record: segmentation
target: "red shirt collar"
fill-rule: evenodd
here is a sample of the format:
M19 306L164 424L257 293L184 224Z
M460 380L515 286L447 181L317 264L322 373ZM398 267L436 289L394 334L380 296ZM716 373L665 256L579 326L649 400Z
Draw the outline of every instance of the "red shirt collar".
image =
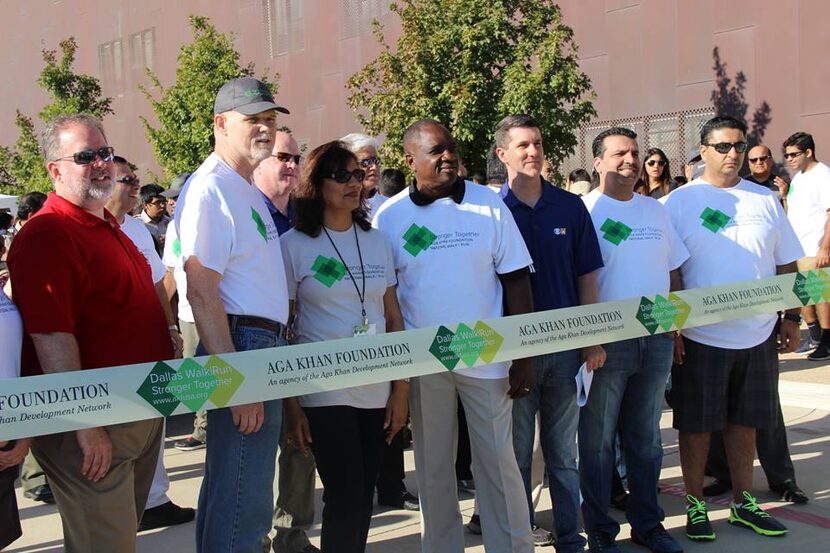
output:
M103 220L92 214L53 192L49 192L43 209L34 215L36 216L45 212L51 212L66 216L82 225L89 227L94 227L100 225L107 225L115 229L120 228L120 226L112 214L105 207Z

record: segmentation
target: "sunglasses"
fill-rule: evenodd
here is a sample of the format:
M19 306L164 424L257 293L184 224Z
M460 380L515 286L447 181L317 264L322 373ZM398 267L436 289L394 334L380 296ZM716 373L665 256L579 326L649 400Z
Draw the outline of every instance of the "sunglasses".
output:
M138 184L139 180L139 178L134 176L128 175L127 176L121 177L117 179L116 178L116 182L123 183L129 186L133 185Z
M795 152L790 152L784 153L784 158L790 160L788 159L793 159L805 153L802 151L797 151Z
M721 154L726 154L730 152L733 147L734 147L737 153L742 153L746 152L748 146L747 142L742 141L740 142L731 143L727 142L722 142L714 144L704 144L702 145L711 147Z
M770 159L770 156L766 155L762 156L761 156L753 158L749 158L748 161L752 164L765 162Z
M647 165L651 167L658 166L662 167L666 165L666 161L662 160L650 160L646 162L646 166Z
M103 162L109 162L113 161L114 153L114 148L110 147L104 147L96 150L90 149L80 151L68 156L58 158L52 161L59 161L71 159L78 165L87 165L93 163L97 157L100 157Z
M369 167L374 165L379 167L381 164L381 159L376 156L372 156L359 161L359 165L364 169L368 169Z
M357 182L362 183L365 178L365 172L361 169L357 169L353 171L344 170L340 170L336 171L328 176L340 184L346 184L350 182L353 176Z
M281 163L286 163L293 160L294 164L298 166L302 158L302 156L298 154L292 154L284 152L278 152L270 157L276 157Z

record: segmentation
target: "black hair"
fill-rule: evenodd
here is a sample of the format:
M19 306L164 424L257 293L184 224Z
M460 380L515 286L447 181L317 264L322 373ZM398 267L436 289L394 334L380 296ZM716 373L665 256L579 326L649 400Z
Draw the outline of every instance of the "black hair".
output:
M487 184L496 184L501 185L507 180L507 172L506 168L496 154L496 145L494 141L487 153L486 167L487 179Z
M811 150L814 158L815 156L815 144L812 135L804 132L796 132L786 139L783 144L783 148L789 147L796 147L802 151Z
M746 123L734 117L726 115L712 117L702 126L700 133L700 145L706 145L712 132L719 129L736 129L742 132L745 137L747 133Z
M606 149L604 142L605 138L612 136L623 136L635 140L637 139L637 135L633 130L622 127L611 127L599 133L594 139L592 143L592 153L594 158L602 157Z
M151 183L141 186L139 192L141 204L146 204L152 202L156 197L160 197L164 198L163 194L164 188L154 183Z
M4 231L11 227L12 223L14 219L13 215L7 211L0 211L0 231Z
M568 181L572 183L581 181L585 181L590 182L591 178L589 174L586 170L581 168L578 168L571 171L568 176Z
M378 187L382 195L388 198L397 194L406 188L405 176L403 172L397 169L388 168L382 171Z
M36 191L25 193L20 199L18 205L17 218L21 221L25 221L40 210L43 206L47 198L46 194Z

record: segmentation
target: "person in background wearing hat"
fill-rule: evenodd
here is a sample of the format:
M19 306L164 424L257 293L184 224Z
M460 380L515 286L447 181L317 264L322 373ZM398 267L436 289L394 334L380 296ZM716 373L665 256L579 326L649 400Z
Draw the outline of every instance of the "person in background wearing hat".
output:
M176 202L186 181L192 173L184 172L175 176L172 180L169 188L162 193L162 195L167 201L166 212L167 216L173 219L175 215Z
M212 355L285 345L285 326L288 316L288 299L285 273L277 229L259 192L252 184L255 168L272 154L277 124L276 112L289 113L275 102L266 84L245 76L226 82L215 98L213 125L215 149L186 182L179 198L175 221L187 286L187 295L200 339L196 355ZM207 445L206 461L197 510L196 551L200 553L259 553L271 526L276 455L282 424L282 401L271 400L210 410L208 416L211 438Z

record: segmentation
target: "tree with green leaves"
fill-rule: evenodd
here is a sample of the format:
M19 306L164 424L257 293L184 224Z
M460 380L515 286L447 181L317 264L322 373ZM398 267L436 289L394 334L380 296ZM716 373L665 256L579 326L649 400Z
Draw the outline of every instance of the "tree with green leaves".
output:
M175 83L169 87L163 87L156 75L148 70L148 75L152 83L151 89L140 88L150 103L160 126L154 127L145 117L141 118L148 139L167 178L156 180L166 181L180 173L194 171L213 150L213 105L217 91L229 79L254 75L254 64L240 66L240 55L234 48L234 34L220 33L205 16L189 16L189 22L193 35L193 41L182 46L179 55ZM259 78L276 94L278 86L278 75L270 82L266 74ZM159 100L154 97L153 92L159 93Z
M51 96L51 101L37 114L44 125L60 115L83 112L102 118L107 114L113 112L110 106L112 99L103 96L99 81L95 77L75 73L72 67L75 61L78 45L74 37L70 37L59 43L61 55L59 60L57 50L42 50L42 57L45 65L36 82ZM31 118L16 110L15 126L19 129L19 137L13 147L0 147L0 192L18 194L36 190L45 192L52 188L39 148L34 122Z
M577 143L576 130L594 115L589 78L579 69L572 29L564 24L559 6L548 0L400 0L390 7L401 19L402 31L395 52L386 42L381 24L374 22L375 35L382 49L381 54L348 80L349 104L368 133L386 136L381 152L389 164L403 167L402 136L407 126L419 118L430 117L443 122L453 133L467 167L483 167L496 124L507 114L530 113L541 123L546 154L555 165L567 157Z

